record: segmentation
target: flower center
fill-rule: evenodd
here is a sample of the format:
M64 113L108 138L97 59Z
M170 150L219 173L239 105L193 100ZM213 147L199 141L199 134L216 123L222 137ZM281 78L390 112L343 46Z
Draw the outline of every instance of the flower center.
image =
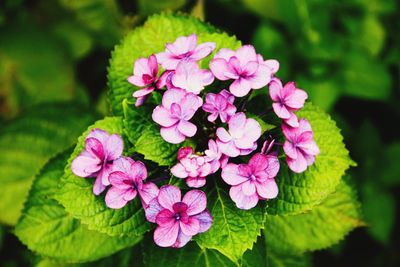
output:
M255 181L257 179L255 175L253 173L250 177L250 180Z

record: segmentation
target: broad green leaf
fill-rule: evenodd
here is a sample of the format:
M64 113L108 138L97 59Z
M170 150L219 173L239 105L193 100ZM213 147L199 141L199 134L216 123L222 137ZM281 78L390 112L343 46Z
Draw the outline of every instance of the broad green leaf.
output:
M155 162L162 166L169 166L176 162L176 156L178 149L183 145L174 145L167 142L161 137L159 127L156 125L151 125L144 129L141 135L135 144L135 148L136 152L144 155L146 160L150 160Z
M29 249L43 256L50 257L54 259L69 262L83 262L96 260L100 258L108 256L126 247L131 246L140 241L142 237L114 237L94 231L88 230L86 225L81 224L79 220L75 219L66 212L63 206L58 203L54 198L57 193L60 180L64 172L64 168L70 155L70 150L69 150L49 161L35 178L33 185L31 189L20 219L15 229L15 233L23 243L27 245Z
M285 254L285 253L298 254L308 251L320 250L336 244L340 241L352 230L357 227L364 225L360 217L360 205L357 199L356 193L352 187L348 185L347 181L343 180L337 187L335 192L330 195L319 205L315 207L310 211L302 214L285 216L281 215L267 215L265 227L265 235L267 247Z
M369 54L358 51L348 51L347 57L344 57L341 73L343 81L343 92L348 95L356 97L368 99L385 100L390 96L391 82L390 74L385 65L378 59L371 57Z
M265 246L265 242L264 235L258 239L252 250L248 250L244 255L242 261L242 266L245 267L263 266L270 267L307 267L311 266L311 258L309 254L296 255L284 253L278 253Z
M97 42L106 47L112 47L123 34L124 28L121 22L122 18L122 15L116 0L83 0L79 1L75 0L74 1L66 0L58 0L61 6L73 13L78 23L92 32Z
M25 108L39 103L43 103L53 101L63 101L77 99L82 92L77 86L74 77L74 73L71 62L63 51L63 46L59 43L48 33L39 30L32 25L15 26L3 28L0 37L0 98L5 99L5 103L2 102L1 115L10 118L15 116L21 108Z
M86 137L91 130L95 128L100 128L110 133L115 133L123 135L123 125L122 118L118 117L109 117L102 120L98 121L87 130L79 139L75 149L68 161L63 178L61 180L60 190L56 198L66 209L72 216L80 220L83 224L87 225L90 230L95 230L113 236L132 236L141 235L150 229L150 225L146 221L144 213L139 199L137 198L127 204L124 208L116 210L106 207L104 199L104 193L100 196L95 196L92 191L94 179L84 179L73 174L71 170L71 162L84 148L84 142ZM129 150L126 141L125 151Z
M124 125L124 130L129 140L134 146L134 151L144 155L144 159L154 161L161 166L171 166L176 160L176 154L178 150L183 144L177 145L171 144L165 141L161 136L159 127L151 118L152 110L145 105L139 107L135 107L134 104L129 102L125 99L123 102L124 117L123 121Z
M129 99L132 98L132 93L139 88L130 84L127 79L132 73L134 62L141 57L147 57L151 55L165 50L165 45L174 41L178 37L183 36L187 36L193 33L197 34L199 38L199 43L209 41L217 43L217 49L223 47L232 48L236 48L241 44L234 37L230 37L223 33L217 33L213 27L194 18L184 15L163 14L159 15L154 15L149 18L142 27L137 28L125 37L112 53L112 56L108 70L108 85L110 89L110 99L112 109L114 115L123 115L122 102L125 98ZM204 69L207 63L212 57L212 55L200 63Z
M2 199L0 202L0 222L11 225L16 223L31 184L34 177L44 164L53 156L71 146L79 135L94 119L93 114L87 110L81 108L76 104L68 102L67 103L47 104L43 104L28 110L26 114L6 124L0 131L0 148L2 152L0 155L0 181L2 185Z
M303 109L297 113L299 118L306 118L311 124L314 134L314 138L321 152L316 158L316 162L303 173L297 174L289 170L286 163L282 163L280 170L276 179L279 189L279 194L277 198L269 202L268 213L273 214L285 215L301 213L311 209L320 203L331 193L335 190L345 172L353 163L348 154L348 150L345 147L342 136L334 121L324 112L310 103L307 103Z
M232 267L238 266L221 254L216 250L201 248L192 241L188 243L185 247L179 249L169 248L161 248L154 244L154 241L149 239L148 242L143 242L142 245L143 257L145 265L147 267L172 266L179 267Z
M209 187L207 188L208 200L207 206L213 217L213 222L212 226L208 231L197 236L195 239L200 246L209 249L215 249L233 261L238 263L246 250L252 248L258 237L261 233L261 229L265 218L264 213L264 209L259 205L250 210L242 210L236 207L235 203L229 197L227 188L223 188L215 182L215 186Z
M396 201L393 195L388 192L384 190L379 188L379 184L369 182L365 182L362 187L362 196L363 210L366 222L368 225L367 231L371 236L381 243L386 244L390 242L392 233L396 218Z
M400 164L397 163L400 159L400 142L396 142L386 147L383 153L383 158L382 162L386 165L382 168L379 168L380 178L378 182L378 183L382 182L384 185L389 186L395 186L400 184Z

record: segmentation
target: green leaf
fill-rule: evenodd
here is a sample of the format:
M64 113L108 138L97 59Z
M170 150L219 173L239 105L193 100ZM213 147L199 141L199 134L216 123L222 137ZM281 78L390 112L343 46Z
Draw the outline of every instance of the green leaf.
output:
M84 128L94 120L93 114L85 109L80 108L78 104L69 103L45 104L32 108L24 115L5 125L0 131L0 148L2 152L0 155L0 181L2 185L2 199L0 202L0 222L11 225L16 223L34 176L50 158L72 145Z
M0 98L6 100L1 109L1 115L9 118L13 117L23 108L30 107L39 103L43 103L53 101L66 101L78 98L82 92L78 87L74 79L74 72L71 62L63 51L63 46L58 43L50 34L42 31L31 25L15 26L3 28L0 37Z
M146 267L172 266L181 267L212 267L216 266L221 267L234 267L238 266L221 254L216 250L201 248L194 242L190 242L184 247L179 249L169 248L161 248L155 245L153 239L147 241L142 243L143 258Z
M104 194L100 196L95 196L92 191L94 179L84 179L73 174L71 170L71 163L73 159L83 151L85 138L92 129L99 128L104 130L111 134L114 133L123 135L123 125L122 118L118 117L109 117L102 120L98 121L79 137L77 145L74 151L70 157L66 166L64 175L61 181L61 186L56 198L66 209L72 216L80 220L83 224L87 225L90 230L95 230L113 236L132 236L141 235L150 229L150 225L146 221L144 213L139 199L136 198L123 208L117 210L109 208L105 205ZM125 151L129 150L125 145Z
M83 262L96 260L100 258L108 256L126 247L131 246L140 241L142 237L113 237L94 231L89 230L76 219L69 215L65 210L54 198L57 193L60 179L64 172L64 168L70 154L69 150L50 160L36 177L23 210L21 218L16 226L15 231L20 240L32 250L40 255L67 262Z
M385 148L382 159L383 157L382 163L386 165L385 166L384 168L379 168L380 176L379 182L381 182L386 186L396 186L400 184L400 164L398 164L398 163L400 159L400 142L398 142L391 144Z
M317 156L315 163L311 166L303 173L297 174L289 170L286 163L282 163L280 171L276 179L279 189L279 194L277 198L269 202L268 213L281 215L298 214L311 209L320 203L330 194L335 190L345 172L353 163L348 154L348 150L345 147L342 136L334 121L325 113L308 102L303 109L296 114L301 118L306 118L311 124L314 134L315 140L320 149L321 154Z
M285 254L285 253L298 254L308 251L320 250L336 244L340 241L352 230L357 227L364 225L360 217L360 204L357 200L356 192L352 187L348 185L348 182L343 180L338 186L335 192L330 195L319 205L313 208L311 211L301 214L289 216L275 215L267 215L265 227L265 235L267 247Z
M142 134L143 131L148 127L155 124L151 117L152 109L145 105L139 107L135 107L133 102L127 100L129 99L124 99L122 103L124 115L123 119L124 131L129 141L134 145Z
M388 244L391 239L391 233L392 233L396 218L396 201L393 195L386 191L379 188L377 184L371 183L364 183L362 187L363 210L365 217L365 219L369 227L367 229L368 233L379 242L383 244Z
M112 53L112 56L108 70L108 85L110 89L110 99L112 109L114 115L123 115L122 102L125 98L129 99L132 98L132 93L139 88L130 84L126 79L132 75L133 64L139 57L147 57L153 54L165 50L165 45L174 41L178 37L183 36L187 36L193 33L197 34L199 38L199 43L209 41L216 42L218 50L221 47L236 48L241 44L234 37L230 37L223 33L216 33L216 30L211 26L191 17L183 15L165 14L151 16L143 26L137 28L125 37ZM200 63L204 67L212 57L212 55Z
M344 93L351 96L368 99L385 100L390 96L391 90L391 78L389 72L384 64L378 59L374 58L367 53L363 53L357 50L358 51L348 51L347 56L344 57L341 75L344 83L343 86Z
M309 254L296 255L284 253L278 253L265 246L265 242L264 235L258 239L252 250L247 250L243 257L242 264L243 267L263 266L274 267L306 267L311 266L311 258Z
M200 246L209 249L215 249L233 261L238 263L246 250L252 248L258 237L261 233L261 229L264 221L264 209L259 205L250 210L242 210L238 208L230 198L227 192L228 188L222 188L215 181L215 186L211 187L208 187L208 207L213 217L213 223L211 228L206 232L196 237L195 239Z

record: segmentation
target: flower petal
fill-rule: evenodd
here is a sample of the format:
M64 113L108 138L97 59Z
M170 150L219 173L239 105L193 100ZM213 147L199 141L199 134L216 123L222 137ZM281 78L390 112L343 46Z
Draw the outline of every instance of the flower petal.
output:
M91 154L92 156L101 160L103 160L105 156L103 145L98 139L90 137L91 138L86 138L85 143L85 150Z
M199 232L200 233L207 231L211 226L213 221L213 219L211 213L207 210L204 211L192 217L195 218L199 221L199 227L200 225Z
M170 109L172 104L175 103L180 103L182 100L186 95L187 94L185 90L177 88L171 88L173 89L168 89L164 94L162 100L162 107L163 105L166 109Z
M168 142L173 144L177 144L182 143L185 139L186 137L178 131L178 129L176 125L175 126L167 127L163 127L160 129L160 133L164 140Z
M180 202L181 200L181 192L179 188L175 186L171 185L165 185L160 188L158 198L157 198L160 205L169 210L173 211L173 206L176 202Z
M114 171L116 172L111 172L108 177L108 179L110 183L112 186L122 190L124 190L133 187L127 182L131 182L132 185L133 183L133 182L131 178L130 178L128 174L120 171Z
M158 213L156 217L156 222L158 225L163 227L172 226L175 222L176 221L174 215L175 213L167 209L164 209Z
M205 210L207 205L207 200L206 195L203 191L199 190L192 190L188 192L187 192L183 198L182 201L188 205L187 214L190 216L197 214Z
M237 97L241 97L245 96L249 93L252 88L251 87L251 82L245 78L240 77L234 81L230 86L229 89L232 94Z
M164 127L170 127L177 123L179 120L176 118L175 118L172 116L170 111L162 106L158 106L153 110L152 117L153 121L154 121L158 124Z
M135 161L137 162L134 162L131 168L133 170L129 175L135 180L143 180L147 178L147 171L146 167L143 162L139 161Z
M177 126L180 133L188 137L192 137L196 134L197 130L197 126L190 122L185 120L181 120Z
M293 172L300 173L304 172L307 168L308 165L306 160L302 154L300 153L298 153L298 157L295 159L289 158L291 157L286 157L287 161L289 167Z
M171 246L174 248L180 248L184 246L191 240L192 236L188 236L184 234L181 230L179 230L178 235L176 242Z
M156 217L159 212L164 209L159 203L157 197L155 197L155 198L151 200L145 208L144 207L146 219L150 222L155 223Z
M105 195L105 200L107 207L115 209L119 209L125 206L126 205L128 201L127 201L123 198L127 191L126 189L121 190L121 189L115 187L111 187L107 192L106 197ZM134 197L136 196L136 191L132 191L134 192Z
M141 198L143 206L146 208L149 204L151 200L152 200L158 196L159 190L155 183L149 182L143 184L141 189L139 190L139 194Z
M100 176L98 176L95 181L94 185L93 186L93 193L96 195L100 195L106 188L106 187L102 182L102 180Z
M177 240L178 234L180 227L178 221L171 226L165 227L158 226L154 232L154 238L153 236L154 241L158 246L163 247L169 247L173 245Z
M90 155L82 156L82 153L81 155L75 158L72 162L71 168L73 173L78 176L83 177L88 177L93 175L101 169L101 162L98 158L94 158Z
M247 196L251 196L255 194L256 190L255 184L251 181L247 181L242 184L242 190L243 194L245 194Z
M202 187L206 184L206 180L205 177L188 177L186 180L186 184L190 187L194 188L198 188Z
M229 73L230 73L231 70L230 69L227 60L220 58L214 58L210 63L209 65L210 69L215 77L218 79L223 81L231 79L229 77L224 74Z
M248 210L256 206L258 202L259 199L257 194L255 194L251 196L247 196L243 193L241 185L236 185L238 186L232 186L229 192L229 194L231 198L235 203L237 207L241 209Z
M180 228L183 233L188 236L193 236L199 233L200 225L199 226L199 222L196 218L190 217L189 218L187 222L180 221Z
M223 179L227 184L232 185L239 185L247 181L249 177L245 177L239 174L239 165L234 164L232 163L228 163L222 170L222 171L221 175Z
M112 134L107 140L104 147L105 152L108 161L117 159L118 158L121 156L123 151L124 145L123 141L120 135L116 134Z
M279 190L277 185L275 181L275 179L267 179L266 181L260 182L256 182L255 187L256 185L257 194L264 199L272 199L277 197Z
M197 61L202 59L206 57L210 54L211 54L214 49L215 49L216 45L214 42L206 42L197 46L194 51L192 55L191 54L191 59L193 59Z

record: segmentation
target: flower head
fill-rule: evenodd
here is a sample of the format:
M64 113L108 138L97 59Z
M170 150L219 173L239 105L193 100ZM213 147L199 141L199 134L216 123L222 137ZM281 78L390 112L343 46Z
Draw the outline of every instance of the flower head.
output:
M234 115L237 109L233 104L235 97L225 89L220 92L221 93L216 94L212 93L208 93L206 96L206 101L202 107L204 111L211 113L208 117L209 122L214 122L219 116L222 122L227 122L232 115Z
M174 87L181 88L188 92L193 93L197 95L205 88L203 87L210 84L214 81L214 77L212 73L208 70L200 69L196 61L181 61L177 66L175 72L171 78L171 82Z
M119 135L115 134L111 135L100 129L94 129L87 135L85 142L85 150L77 157L73 160L71 168L74 174L81 177L96 177L93 189L94 194L98 195L105 190L106 186L110 184L108 177L112 169L114 161L122 155L123 147L123 140Z
M243 209L250 209L257 205L259 199L272 199L276 197L278 193L278 188L274 178L277 174L279 170L279 159L275 156L258 153L253 155L248 164L238 164L240 165L229 163L222 171L222 178L227 184L232 185L230 192L230 196L238 208Z
M202 106L203 102L201 98L191 93L187 93L184 89L173 88L166 91L163 96L161 105L157 106L154 110L152 116L153 120L161 126L160 132L163 139L170 143L177 144L183 142L185 138L194 136L197 131L197 127L189 121L194 115L198 108Z
M198 39L196 33L186 37L184 36L177 38L174 43L166 44L166 48L165 52L161 52L156 55L159 63L161 64L163 68L168 70L172 70L176 69L179 62L186 60L198 61L204 58L210 54L215 48L215 43L209 42L203 43L197 46Z
M275 78L270 82L269 87L269 92L270 96L274 103L272 105L274 111L278 117L283 119L288 124L293 127L298 127L298 121L297 117L293 112L300 109L304 106L305 101L308 97L306 92L296 87L294 82L289 82L283 87L280 80Z
M145 209L146 217L149 221L157 224L158 225L154 233L154 240L156 244L162 247L182 247L188 243L194 235L207 231L211 227L213 219L207 208L206 210L207 201L205 193L199 190L192 190L186 193L182 200L181 195L181 191L177 186L167 185L160 188L158 196L152 200L147 208Z
M156 55L152 55L148 58L140 58L135 62L134 67L133 74L135 75L129 77L128 80L130 83L139 87L143 87L143 88L133 93L133 97L137 98L135 105L140 106L145 100L157 87L158 90L157 83L158 65Z
M224 48L218 52L210 63L210 68L216 78L223 81L232 79L235 81L230 85L229 89L232 94L237 97L242 97L248 94L251 89L259 89L267 85L270 81L274 73L272 68L266 64L264 62L256 52L253 46L249 45L245 45L234 51Z
M204 151L206 159L206 161L210 163L211 167L211 173L215 173L220 169L218 168L223 168L228 162L229 157L222 153L217 144L214 140L210 139L208 143L208 149Z
M289 168L296 173L300 173L305 171L307 167L313 164L315 160L315 156L321 152L313 138L313 134L310 123L305 119L301 119L299 122L299 127L291 127L287 125L283 124L282 127L283 132L286 138L286 140L283 146Z
M217 144L222 153L230 157L236 157L240 155L246 155L250 153L256 149L257 145L256 141L260 138L261 134L261 126L256 120L252 119L248 119L243 112L239 112L241 113L237 113L231 117L228 123L229 129L228 131L222 127L218 128L216 133L218 138L217 140Z
M135 198L138 193L144 207L148 205L150 201L158 195L158 188L155 184L150 182L144 183L144 181L147 177L147 171L145 166L142 162L138 161L135 162L133 159L126 157L121 157L114 162L113 171L109 176L109 180L112 187L107 192L105 199L106 205L111 208L116 209L124 207L127 203Z
M185 179L188 186L192 187L197 188L201 187L205 185L206 181L205 177L212 173L212 165L208 162L206 157L202 156L196 155L191 147L185 147L179 149L178 153L178 157L179 163L172 167L171 171L173 175L179 178Z

